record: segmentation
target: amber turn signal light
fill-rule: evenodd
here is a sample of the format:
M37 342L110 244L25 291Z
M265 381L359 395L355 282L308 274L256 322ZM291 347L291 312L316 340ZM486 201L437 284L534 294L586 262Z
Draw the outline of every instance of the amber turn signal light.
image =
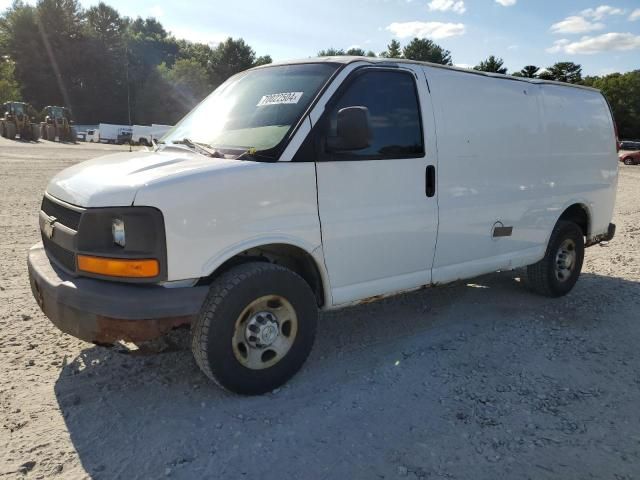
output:
M159 275L159 264L157 260L153 259L136 259L132 260L78 255L77 259L78 269L84 272L106 276L136 278L151 278Z

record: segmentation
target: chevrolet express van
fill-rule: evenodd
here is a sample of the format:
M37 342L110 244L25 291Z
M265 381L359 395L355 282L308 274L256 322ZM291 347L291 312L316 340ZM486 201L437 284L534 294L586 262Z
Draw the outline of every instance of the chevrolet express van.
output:
M242 394L260 394L282 385L300 369L313 345L318 309L336 309L423 287L464 279L499 270L526 267L531 289L551 298L567 294L578 280L586 247L613 238L615 228L611 223L618 173L615 126L608 106L600 91L578 86L491 74L402 60L338 57L263 66L239 74L226 81L170 131L153 151L115 154L80 163L57 174L48 185L38 217L43 240L29 251L28 264L33 293L45 314L64 332L97 344L153 339L176 327L191 324L193 355L204 373L225 388Z

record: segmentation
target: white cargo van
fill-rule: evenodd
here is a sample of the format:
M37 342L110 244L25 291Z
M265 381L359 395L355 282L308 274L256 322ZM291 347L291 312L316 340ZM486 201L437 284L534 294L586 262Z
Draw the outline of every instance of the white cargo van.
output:
M100 138L99 129L92 128L87 130L85 136L85 141L91 143L96 143L100 142Z
M599 91L577 86L497 75L400 60L338 57L259 67L232 77L173 128L155 151L115 154L78 164L58 174L48 185L39 215L43 241L29 250L28 263L33 293L45 313L61 330L94 343L148 340L178 326L191 324L195 359L206 375L231 391L250 394L268 391L287 381L303 364L313 345L318 309L331 309L499 270L526 267L532 289L551 298L569 293L579 277L585 247L614 237L612 219L618 172L614 124L606 101Z

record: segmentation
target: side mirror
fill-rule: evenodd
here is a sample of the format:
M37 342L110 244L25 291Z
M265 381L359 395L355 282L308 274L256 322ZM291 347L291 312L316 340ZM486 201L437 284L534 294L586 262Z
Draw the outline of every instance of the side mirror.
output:
M354 106L340 109L337 116L337 136L327 138L327 149L330 151L347 151L364 149L370 146L371 142L371 125L369 111L367 107L361 106Z

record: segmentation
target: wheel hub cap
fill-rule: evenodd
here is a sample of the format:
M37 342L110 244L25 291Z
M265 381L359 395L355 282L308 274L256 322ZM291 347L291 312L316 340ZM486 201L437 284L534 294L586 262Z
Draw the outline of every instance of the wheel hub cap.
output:
M268 368L276 364L286 356L294 343L298 329L298 321L296 313L290 302L283 297L276 295L268 295L256 299L252 302L242 311L237 320L232 340L233 351L236 359L244 366L253 370L258 370Z
M567 239L561 244L556 256L556 262L555 273L556 277L559 281L563 282L569 279L573 271L576 259L575 241Z
M245 335L247 341L252 348L264 348L272 345L279 335L279 325L276 316L270 312L259 312L250 318L246 328Z

